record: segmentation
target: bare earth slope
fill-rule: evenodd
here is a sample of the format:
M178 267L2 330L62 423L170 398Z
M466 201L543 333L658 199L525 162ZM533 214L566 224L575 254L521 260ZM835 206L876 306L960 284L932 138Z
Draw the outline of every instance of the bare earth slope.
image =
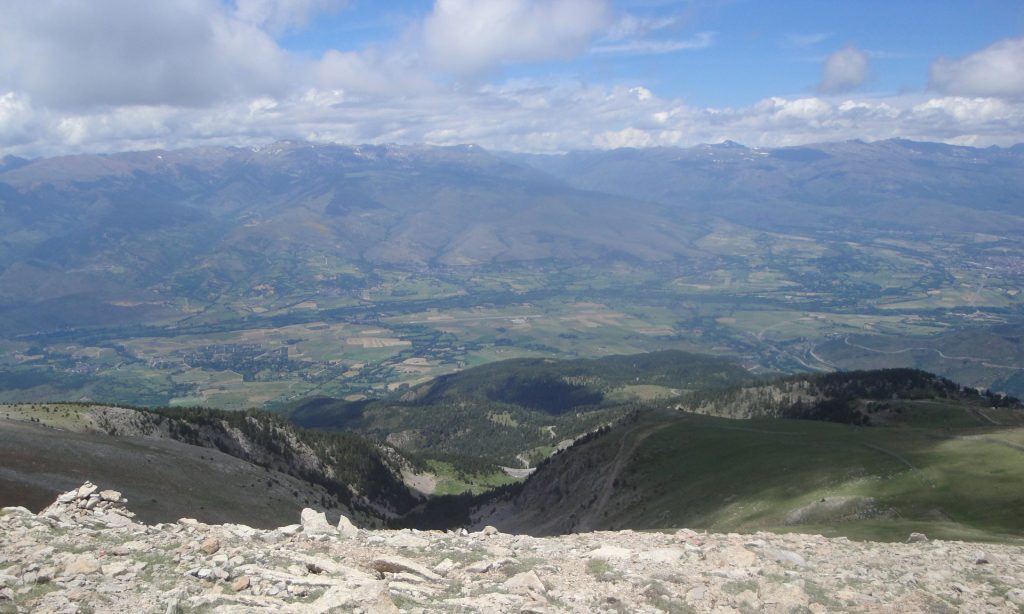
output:
M306 505L336 501L322 488L277 471L270 471L218 451L169 440L137 437L114 437L93 433L60 432L32 423L0 420L0 505L26 504L38 510L50 503L59 492L79 484L90 476L103 475L105 485L126 493L139 517L151 522L172 521L183 516L200 518L208 522L239 521L262 527L276 526L293 517ZM349 510L340 506L325 508L336 516Z
M600 532L545 538L502 534L489 528L477 533L394 531L335 530L311 510L303 511L303 524L263 532L240 525L206 525L187 518L172 524L144 525L120 510L117 495L88 485L66 494L43 514L34 515L20 507L0 510L0 612L171 612L184 611L239 612L666 612L712 611L717 612L1018 612L1024 601L1024 547L935 541L917 535L915 543L871 543L809 535L668 533Z

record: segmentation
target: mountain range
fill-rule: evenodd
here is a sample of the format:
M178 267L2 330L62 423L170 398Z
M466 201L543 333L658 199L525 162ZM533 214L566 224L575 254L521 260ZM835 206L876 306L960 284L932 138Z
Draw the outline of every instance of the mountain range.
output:
M802 229L825 233L856 227L922 232L962 231L1016 233L1024 229L1020 206L1024 187L1024 147L979 149L894 140L874 143L851 142L761 150L730 143L689 148L576 152L558 156L494 154L478 147L348 146L287 142L252 148L204 148L27 160L7 157L0 166L0 308L7 326L34 330L107 321L171 317L180 309L175 299L209 300L222 294L258 294L265 285L281 295L309 284L320 289L364 283L379 267L464 267L500 263L556 262L570 264L621 259L645 261L690 261L708 257L692 244L713 224L724 222L768 231ZM57 300L74 296L74 310L63 310ZM349 276L333 271L343 264L353 267Z

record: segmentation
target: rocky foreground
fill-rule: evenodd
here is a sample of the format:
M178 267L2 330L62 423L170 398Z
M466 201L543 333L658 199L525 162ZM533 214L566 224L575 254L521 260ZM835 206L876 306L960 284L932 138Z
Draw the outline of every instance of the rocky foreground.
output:
M918 611L1019 612L1024 608L1024 547L931 541L918 534L907 544L864 543L809 535L705 534L683 529L672 533L601 532L546 538L502 534L490 528L477 532L361 531L343 517L337 527L328 524L323 514L306 509L299 524L264 531L241 525L208 525L189 519L149 526L136 522L120 494L88 484L65 494L38 516L23 508L4 508L0 514L0 612L249 612L520 612L914 612Z

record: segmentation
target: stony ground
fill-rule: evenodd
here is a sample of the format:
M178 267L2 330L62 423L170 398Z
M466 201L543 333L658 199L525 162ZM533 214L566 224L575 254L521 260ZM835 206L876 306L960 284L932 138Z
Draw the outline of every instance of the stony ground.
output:
M37 516L22 508L4 508L0 515L0 612L252 612L561 612L1021 612L1024 605L1024 551L1023 547L930 541L916 533L911 544L864 543L806 535L668 533L602 532L547 538L502 534L490 528L474 533L359 530L343 519L335 528L320 513L305 509L298 524L263 531L240 525L206 525L186 518L174 524L144 525L135 521L119 494L87 484L64 495Z

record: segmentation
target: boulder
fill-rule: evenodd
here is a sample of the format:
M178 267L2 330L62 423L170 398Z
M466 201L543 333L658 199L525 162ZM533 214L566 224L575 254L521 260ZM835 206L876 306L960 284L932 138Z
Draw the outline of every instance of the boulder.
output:
M317 511L310 508L306 508L301 511L300 519L303 532L307 534L314 535L333 534L337 533L337 529L330 525L327 520L324 512Z
M231 585L231 589L236 592L239 592L246 589L250 586L251 581L249 576L244 575L237 578L233 581Z
M420 564L405 558L397 556L375 558L372 564L372 568L380 574L406 572L414 574L429 580L436 581L442 580L441 576Z
M928 542L928 538L925 534L916 532L912 532L906 541L906 543L924 543Z
M120 502L122 499L122 495L119 491L113 490L106 490L100 491L99 496L101 500L111 502Z
M210 536L202 542L200 549L208 555L213 555L222 548L218 537Z
M87 575L92 574L99 573L101 569L101 565L95 558L86 555L73 558L65 567L63 572L65 576Z
M342 537L351 538L357 537L359 533L359 529L345 515L341 515L336 528Z
M547 589L535 571L531 570L514 575L503 583L505 587L511 592L519 594L544 594Z

